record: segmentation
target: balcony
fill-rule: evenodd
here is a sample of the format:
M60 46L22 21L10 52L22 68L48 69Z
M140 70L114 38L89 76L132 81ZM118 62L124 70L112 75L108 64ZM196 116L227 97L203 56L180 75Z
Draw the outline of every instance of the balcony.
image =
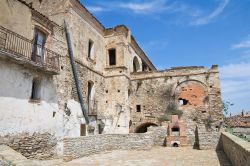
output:
M34 44L34 42L22 36L1 26L0 27L0 57L7 58L9 58L15 61L20 64L24 64L26 66L32 66L32 68L38 69L54 74L58 74L59 72L59 57L60 55L44 47Z
M90 100L88 103L88 115L91 116L97 116L97 115L98 106L97 108L98 103L97 105L98 102L94 100Z

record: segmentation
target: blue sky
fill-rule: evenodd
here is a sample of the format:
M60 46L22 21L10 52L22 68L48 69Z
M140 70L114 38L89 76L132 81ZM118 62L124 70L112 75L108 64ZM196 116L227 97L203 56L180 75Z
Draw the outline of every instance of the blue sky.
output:
M99 20L105 27L112 27L118 24L123 24L129 27L140 45L145 51L154 64L159 69L163 69L175 66L205 66L209 67L213 64L218 64L220 68L220 74L223 100L229 101L235 105L229 109L233 114L244 109L250 111L250 0L105 0L80 0Z

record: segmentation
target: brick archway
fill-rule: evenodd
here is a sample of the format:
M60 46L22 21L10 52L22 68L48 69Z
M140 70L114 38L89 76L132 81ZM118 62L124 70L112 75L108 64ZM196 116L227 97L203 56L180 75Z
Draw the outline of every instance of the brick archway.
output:
M147 132L147 128L151 126L159 126L155 123L149 122L146 122L142 123L135 128L134 132L137 133L143 133Z

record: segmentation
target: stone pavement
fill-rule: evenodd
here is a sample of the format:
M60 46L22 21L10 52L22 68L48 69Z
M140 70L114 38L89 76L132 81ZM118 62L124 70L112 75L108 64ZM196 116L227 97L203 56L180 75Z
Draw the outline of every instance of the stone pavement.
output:
M162 147L155 147L151 150L145 151L118 150L110 152L104 152L100 154L97 154L73 160L69 162L65 163L60 159L58 160L43 161L33 160L28 160L17 164L17 166L30 166L28 165L37 166L232 166L231 164L223 152L218 152L211 150L196 150L191 148L185 147L178 148Z
M228 160L223 152L218 152L211 150L197 150L190 148L180 148L160 147L156 147L151 150L147 151L126 151L122 150L109 152L90 156L74 160L64 165L71 166L75 165L96 166L221 166L219 165L228 166L232 166Z

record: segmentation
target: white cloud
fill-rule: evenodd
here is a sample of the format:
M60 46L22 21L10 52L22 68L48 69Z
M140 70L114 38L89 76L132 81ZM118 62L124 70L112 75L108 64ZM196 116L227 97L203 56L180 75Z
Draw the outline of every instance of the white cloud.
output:
M164 0L155 0L153 1L137 2L133 2L119 3L116 5L120 8L126 9L130 10L135 13L145 14L150 13L158 12L164 10L164 9L166 6L166 1Z
M234 49L247 48L249 48L250 50L250 39L246 39L248 40L244 40L239 43L232 45L232 47L230 48Z
M195 20L190 24L193 25L204 25L210 23L211 21L222 13L227 5L228 5L229 1L230 0L222 0L218 7L211 13L207 16L199 18Z
M193 7L184 3L176 1L164 0L150 0L132 1L130 0L126 2L116 1L111 0L111 2L110 3L102 2L101 1L96 4L99 4L95 6L91 6L87 7L90 11L94 13L98 12L115 11L127 10L136 14L150 14L155 13L166 12L169 14L177 13L181 13L192 17L196 17L201 14L201 10Z
M108 10L103 7L99 6L88 6L86 7L90 12L95 13L107 11Z
M237 100L239 102L237 103L240 107L242 103L240 103L245 97L250 98L250 63L240 63L238 64L233 64L225 65L220 68L220 74L221 82L222 96L224 100L227 100L233 102Z
M235 78L244 77L248 77L250 81L250 63L243 62L238 64L233 64L225 65L220 68L220 72L221 72L223 78Z

